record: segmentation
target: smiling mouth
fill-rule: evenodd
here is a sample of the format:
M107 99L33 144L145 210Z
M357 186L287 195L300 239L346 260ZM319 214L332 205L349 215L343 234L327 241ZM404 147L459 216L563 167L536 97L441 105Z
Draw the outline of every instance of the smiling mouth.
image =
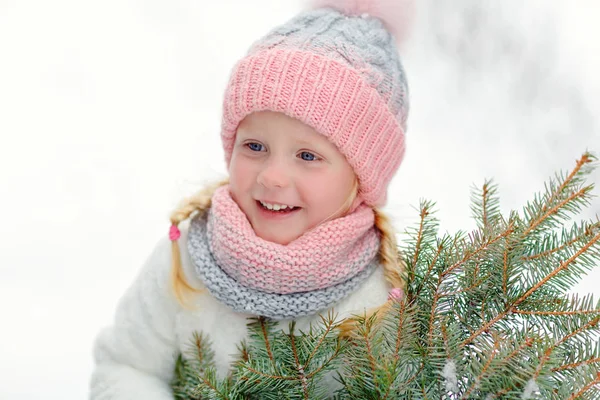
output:
M256 202L259 207L264 211L278 214L288 214L296 211L300 209L301 207L283 205L271 204L267 203L257 200Z

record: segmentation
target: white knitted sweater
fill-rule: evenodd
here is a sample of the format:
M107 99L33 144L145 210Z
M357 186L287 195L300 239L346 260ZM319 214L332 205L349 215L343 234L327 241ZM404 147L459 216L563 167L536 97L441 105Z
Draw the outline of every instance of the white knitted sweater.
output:
M248 315L237 313L217 301L205 290L195 298L191 308L184 308L177 301L171 289L170 277L171 261L171 244L166 237L158 243L131 286L120 300L113 324L99 333L94 348L95 366L91 380L90 400L123 400L127 399L166 400L174 399L170 387L177 355L188 348L194 332L207 334L212 343L218 375L224 378L237 352L236 346L246 337ZM334 310L340 318L363 312L367 309L379 306L386 301L388 289L381 268L378 268L358 290L335 306ZM195 275L194 268L187 251L187 241L188 225L182 227L179 242L183 267L189 284L202 289L202 284ZM297 319L297 328L305 330L313 322L319 321L316 315ZM281 328L286 329L290 321L281 321Z

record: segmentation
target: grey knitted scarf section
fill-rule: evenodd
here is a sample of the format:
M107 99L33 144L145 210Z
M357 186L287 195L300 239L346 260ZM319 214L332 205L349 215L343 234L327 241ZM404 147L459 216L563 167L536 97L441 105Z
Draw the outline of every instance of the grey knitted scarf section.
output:
M331 307L336 303L345 298L366 281L378 265L377 256L372 260L367 267L357 274L345 281L327 288L306 292L287 294L277 294L264 292L244 286L230 276L217 264L208 244L205 214L194 217L190 224L187 247L197 274L211 294L218 300L237 312L266 317L277 320L292 319L313 314Z

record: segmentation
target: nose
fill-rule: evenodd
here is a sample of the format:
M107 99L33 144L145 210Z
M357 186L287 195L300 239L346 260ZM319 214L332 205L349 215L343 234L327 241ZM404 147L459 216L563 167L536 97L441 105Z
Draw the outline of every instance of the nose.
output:
M257 177L257 182L261 185L267 188L273 188L277 187L282 188L288 186L290 180L289 175L287 169L282 161L279 161L273 157L269 161L265 162Z

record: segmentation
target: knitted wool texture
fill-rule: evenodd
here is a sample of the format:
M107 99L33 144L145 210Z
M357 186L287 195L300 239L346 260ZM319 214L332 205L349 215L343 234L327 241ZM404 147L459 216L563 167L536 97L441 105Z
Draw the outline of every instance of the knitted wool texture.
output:
M377 254L380 242L374 223L374 211L369 207L363 204L353 212L343 217L334 219L318 225L287 245L283 245L265 240L257 236L244 213L230 195L229 185L217 189L212 198L212 203L208 218L208 234L210 250L219 266L231 277L244 286L270 293L285 294L309 291L325 288L345 281L360 272Z
M408 87L394 39L380 20L368 16L350 17L332 9L318 9L305 12L269 33L252 47L247 55L234 66L224 97L221 135L227 163L229 164L238 125L249 113L267 110L284 113L303 122L328 138L346 158L359 178L359 196L367 205L380 206L385 204L387 187L403 158L405 147L405 134L408 109Z
M363 265L351 273L345 273L345 280L323 288L293 293L269 293L243 284L231 276L219 265L210 247L211 237L207 227L213 208L207 214L199 215L193 218L190 224L187 246L192 261L198 275L208 290L215 298L235 311L240 313L258 315L278 320L291 319L313 314L331 307L355 291L373 272L378 267L377 257L372 257ZM319 246L306 255L308 258L321 259L321 251L328 252L323 246ZM296 279L291 280L300 284L302 288L306 287L302 282L304 278L296 274ZM255 265L257 276L265 276L260 270L266 265ZM290 288L287 280L282 287L286 291ZM307 272L313 276L318 275L314 269ZM213 223L220 223L218 218ZM255 278L254 283L259 281ZM265 286L263 282L260 286Z

